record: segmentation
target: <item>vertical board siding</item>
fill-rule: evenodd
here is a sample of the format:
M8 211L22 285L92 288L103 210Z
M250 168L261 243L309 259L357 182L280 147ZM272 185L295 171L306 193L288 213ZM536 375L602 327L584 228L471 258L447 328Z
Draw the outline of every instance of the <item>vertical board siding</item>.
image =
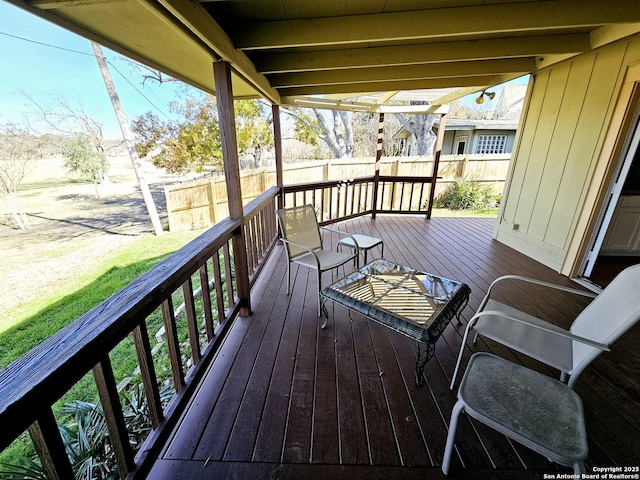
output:
M537 239L544 241L549 227L550 214L556 209L555 200L560 189L563 173L574 138L592 71L594 66L594 58L590 57L574 62L570 66L559 110L555 114L555 123L552 136L548 145L548 150L544 167L529 224L529 233ZM568 233L568 224L556 225L558 235L566 237ZM570 205L563 205L563 209ZM576 192L571 192L572 197Z
M514 166L508 183L509 189L504 196L504 208L496 235L498 239L552 268L560 270L574 236L579 216L584 207L587 191L592 182L603 181L593 177L597 160L603 158L601 150L627 66L640 61L640 39L608 47L570 62L564 62L543 71L535 77L528 113L522 129L519 148L513 155Z
M563 172L562 181L558 190L555 204L565 208L555 208L551 215L546 236L548 242L564 249L568 248L578 215L582 205L599 156L602 142L606 132L604 119L610 118L610 111L615 103L614 93L617 89L620 80L624 53L624 49L608 49L601 52L596 56L588 88L584 94L584 104L577 122L574 140L568 153ZM559 225L564 225L567 235L560 235L560 230L557 230ZM604 98L609 101L600 101Z

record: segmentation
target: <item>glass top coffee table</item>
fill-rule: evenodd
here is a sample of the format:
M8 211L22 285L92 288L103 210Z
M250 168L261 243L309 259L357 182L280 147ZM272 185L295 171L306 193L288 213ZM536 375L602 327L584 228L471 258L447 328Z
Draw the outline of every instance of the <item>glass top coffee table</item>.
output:
M376 260L322 290L323 312L328 320L328 313L324 304L326 300L330 300L402 334L418 342L418 357L416 363L416 383L420 386L423 382L423 373L426 362L433 356L436 342L451 319L455 317L459 320L459 315L468 302L470 289L465 283L418 271L409 267L394 264L385 260ZM426 344L426 352L420 345Z

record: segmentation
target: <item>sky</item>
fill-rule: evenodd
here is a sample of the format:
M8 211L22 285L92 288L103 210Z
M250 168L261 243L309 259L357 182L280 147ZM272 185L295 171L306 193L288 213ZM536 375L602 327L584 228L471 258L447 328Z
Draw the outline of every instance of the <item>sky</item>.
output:
M75 34L0 0L0 124L13 123L24 124L27 101L21 91L28 94L41 104L50 104L54 96L62 95L73 105L79 105L103 125L106 139L115 139L121 136L117 120L89 40ZM103 47L103 52L108 62L110 71L129 124L136 117L150 111L164 119L169 113L168 103L176 98L177 83L167 83L160 85L154 82L147 82L143 87L141 73L137 72L118 54Z

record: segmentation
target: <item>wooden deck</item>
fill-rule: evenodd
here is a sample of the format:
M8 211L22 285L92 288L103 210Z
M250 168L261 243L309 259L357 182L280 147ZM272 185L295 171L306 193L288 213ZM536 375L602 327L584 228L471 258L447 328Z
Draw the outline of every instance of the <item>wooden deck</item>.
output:
M437 344L435 357L425 367L426 384L420 388L414 383L415 343L355 314L351 322L345 309L329 305L330 320L326 330L320 330L317 316L315 276L302 268L292 267L293 293L286 295L286 259L279 245L252 293L253 316L237 320L189 407L148 478L207 478L404 479L445 478L440 470L449 420L455 397L448 387L465 325L450 324ZM473 292L463 317L470 318L491 281L500 274L515 273L575 286L570 280L491 239L494 221L485 219L462 219L382 216L373 221L366 217L344 224L347 229L383 238L386 259L468 283ZM585 405L590 451L587 467L640 466L640 324L590 366L575 386ZM452 478L543 478L542 472L569 472L488 428L463 416L458 431ZM586 301L561 294L550 298L537 291L525 299L521 288L502 291L504 301L514 301L565 326ZM495 344L480 341L473 349L493 352L536 369L556 375L546 367ZM331 274L324 274L323 285L329 284Z

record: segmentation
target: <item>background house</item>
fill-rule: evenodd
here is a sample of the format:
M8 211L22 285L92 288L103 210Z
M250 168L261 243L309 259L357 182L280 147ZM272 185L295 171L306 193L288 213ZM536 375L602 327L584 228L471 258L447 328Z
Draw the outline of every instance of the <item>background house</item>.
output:
M526 91L526 85L507 85L501 88L500 96L495 102L488 100L482 105L493 109L475 109L466 111L470 118L447 118L445 128L442 150L442 155L487 154L511 154L514 145L517 129ZM398 150L402 156L417 155L417 139L412 131L403 126L392 138L399 143ZM440 124L440 118L436 118L433 127L433 132L437 134ZM471 96L474 100L477 95Z

